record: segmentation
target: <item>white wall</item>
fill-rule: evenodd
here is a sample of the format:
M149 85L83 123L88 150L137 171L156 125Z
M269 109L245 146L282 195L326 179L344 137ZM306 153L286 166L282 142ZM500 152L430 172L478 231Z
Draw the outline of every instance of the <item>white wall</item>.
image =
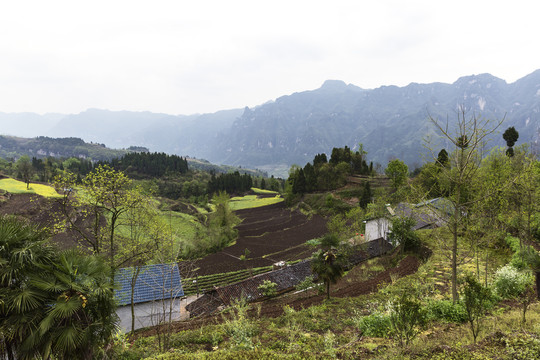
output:
M161 322L165 322L169 320L169 314L171 314L172 320L175 321L180 320L181 310L181 299L175 299L172 303L172 312L171 309L171 300L165 300L152 302L140 303L135 305L135 329L137 329L157 325ZM131 308L129 304L125 306L119 306L116 312L120 319L120 325L124 332L127 332L131 331Z
M388 241L388 233L391 228L391 225L388 219L384 218L380 218L378 219L370 220L366 222L365 237L365 241L369 241L377 239L381 237Z

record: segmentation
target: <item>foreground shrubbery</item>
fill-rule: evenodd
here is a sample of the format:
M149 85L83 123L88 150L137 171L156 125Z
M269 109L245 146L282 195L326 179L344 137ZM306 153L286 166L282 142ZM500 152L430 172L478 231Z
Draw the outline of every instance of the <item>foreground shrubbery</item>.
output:
M495 274L494 289L499 296L505 299L517 298L524 293L528 286L532 286L533 276L528 272L520 271L512 265L509 264L497 270Z

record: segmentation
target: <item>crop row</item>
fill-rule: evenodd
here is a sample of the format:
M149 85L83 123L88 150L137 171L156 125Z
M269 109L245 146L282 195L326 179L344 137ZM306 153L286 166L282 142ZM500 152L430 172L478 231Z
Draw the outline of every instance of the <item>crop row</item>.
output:
M195 278L187 278L182 280L183 286L184 294L189 295L196 294L198 288L200 293L213 288L214 287L220 287L244 280L253 275L253 276L267 272L272 271L272 266L266 266L252 269L250 270L242 270L231 272L202 276Z
M198 277L186 278L182 280L184 293L186 296L196 294L198 289L200 294L214 287L219 287L224 286L248 279L249 277L272 271L272 266L266 266L264 267L260 267L247 270L245 269L231 272L207 275ZM298 260L288 263L293 264L301 260Z

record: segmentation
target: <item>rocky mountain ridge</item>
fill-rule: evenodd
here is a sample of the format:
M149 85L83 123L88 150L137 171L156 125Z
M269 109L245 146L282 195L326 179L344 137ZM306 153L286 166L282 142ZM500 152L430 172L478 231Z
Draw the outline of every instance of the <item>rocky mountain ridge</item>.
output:
M294 93L253 108L227 110L210 114L181 116L143 112L119 112L91 109L79 114L59 117L58 113L42 119L52 124L44 135L59 137L80 137L87 141L103 143L110 147L124 148L132 145L145 146L151 150L204 158L216 163L254 167L271 171L281 166L282 170L294 163L303 165L317 153L330 152L332 148L347 145L355 150L361 142L370 159L384 166L391 158L400 158L413 167L420 165L425 154L424 140L427 136L435 139L435 146L446 146L437 142L438 136L428 117L456 122L458 106L466 106L469 115L476 115L495 120L505 118L502 131L512 125L520 132L519 143L526 142L537 148L540 144L540 69L512 83L508 84L503 80L489 74L463 76L452 84L438 83L422 84L412 83L404 87L384 86L374 89L365 89L337 80L328 80L319 89ZM497 135L492 145L503 145L502 139ZM0 120L9 119L11 114L0 114Z

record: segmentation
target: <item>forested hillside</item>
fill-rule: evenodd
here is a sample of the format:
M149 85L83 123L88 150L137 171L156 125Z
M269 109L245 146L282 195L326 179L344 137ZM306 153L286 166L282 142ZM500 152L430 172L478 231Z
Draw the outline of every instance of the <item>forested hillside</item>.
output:
M131 150L117 150L108 148L103 144L88 143L79 138L72 137L70 138L52 138L43 136L39 136L35 138L23 138L0 135L0 157L5 158L17 158L22 155L39 158L53 157L60 158L67 158L71 157L87 159L91 159L97 161L102 160L107 161L126 154ZM149 151L143 147L142 150Z

